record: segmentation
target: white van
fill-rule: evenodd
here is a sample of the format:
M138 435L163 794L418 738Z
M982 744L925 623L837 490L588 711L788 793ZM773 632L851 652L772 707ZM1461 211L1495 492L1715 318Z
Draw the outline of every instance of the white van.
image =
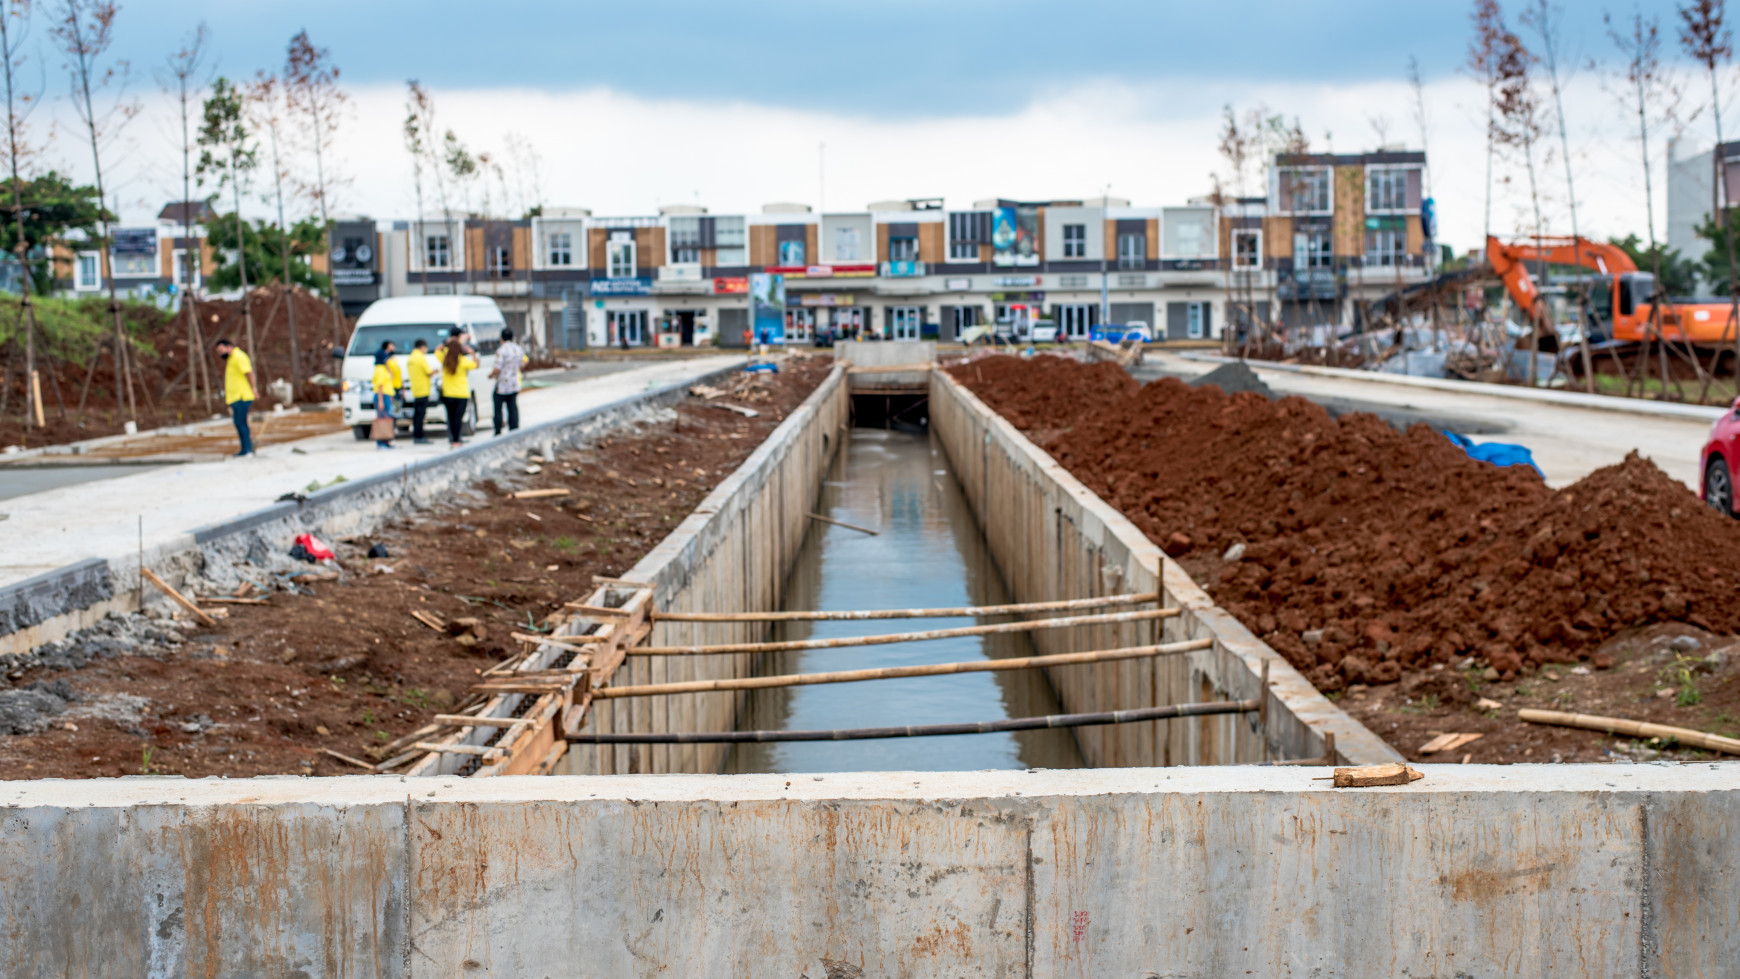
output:
M359 440L367 440L374 417L373 390L374 355L384 341L391 339L405 385L398 394L404 403L410 403L410 379L405 360L415 340L426 339L431 355L459 325L471 331L480 366L470 373L471 403L466 419L467 433L476 427L479 400L489 401L494 385L489 377L505 323L502 312L491 298L465 295L386 298L373 303L361 314L342 363L342 399L344 419ZM427 424L445 429L445 415L440 405L439 375L434 378L433 402L427 416ZM399 428L409 427L409 412L401 412Z

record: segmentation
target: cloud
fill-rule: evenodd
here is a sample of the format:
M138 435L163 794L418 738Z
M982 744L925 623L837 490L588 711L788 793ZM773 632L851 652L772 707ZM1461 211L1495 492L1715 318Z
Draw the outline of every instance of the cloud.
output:
M954 208L988 197L1042 199L1093 196L1104 188L1139 205L1174 205L1211 190L1211 176L1226 169L1216 150L1222 105L1266 107L1302 124L1315 147L1355 153L1377 144L1375 120L1386 120L1389 142L1419 147L1410 88L1399 82L1317 85L1175 81L1141 84L1104 80L1048 89L1017 112L902 119L780 107L733 100L649 98L600 87L558 92L524 87L435 91L440 125L507 165L509 133L524 137L541 156L542 196L546 204L589 207L599 215L647 214L666 203L701 203L716 213L751 213L772 200L815 204L823 193L828 210L857 210L874 200L941 196ZM1636 142L1614 100L1593 77L1579 77L1566 86L1571 148L1584 231L1605 236L1643 231L1645 198ZM335 156L345 182L334 194L336 208L379 218L409 217L416 209L411 169L400 135L405 93L395 85L355 88ZM1486 168L1482 91L1469 81L1451 78L1427 86L1432 179L1444 240L1462 249L1481 242ZM173 146L173 103L148 95L143 113L114 152L114 179L127 221L144 221L179 191L179 162ZM1519 160L1499 160L1492 223L1504 234L1532 229L1526 174ZM1536 171L1549 232L1569 231L1565 173L1556 133L1541 145ZM53 106L59 136L53 153L77 173L89 174L63 103ZM1658 234L1664 225L1665 143L1655 143ZM507 211L515 194L496 185L489 190L492 210ZM434 208L433 186L426 186L426 207Z

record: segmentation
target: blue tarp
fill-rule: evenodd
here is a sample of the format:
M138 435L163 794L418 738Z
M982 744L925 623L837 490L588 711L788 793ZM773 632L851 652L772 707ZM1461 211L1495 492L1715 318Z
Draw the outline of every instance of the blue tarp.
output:
M1492 442L1478 444L1466 437L1446 430L1443 434L1472 458L1498 466L1526 465L1544 478L1544 474L1533 460L1532 455L1526 447L1515 444Z

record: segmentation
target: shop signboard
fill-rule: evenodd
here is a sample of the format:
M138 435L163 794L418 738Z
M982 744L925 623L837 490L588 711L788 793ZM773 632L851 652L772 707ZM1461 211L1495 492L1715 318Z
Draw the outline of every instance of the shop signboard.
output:
M768 273L753 273L748 277L752 311L752 319L755 342L783 344L785 340L785 287L783 275Z
M157 243L156 230L152 228L118 228L112 230L112 253L118 256L129 255L152 256L156 254Z
M798 301L798 305L816 307L839 307L855 305L855 296L849 293L843 294L812 294L802 294Z
M993 251L992 264L999 266L1036 266L1040 264L1038 240L1038 208L1029 206L1007 206L994 209L992 236Z
M888 261L887 266L887 276L892 277L915 277L924 274L922 262L907 260L900 260L898 261Z
M649 295L652 291L652 279L649 275L638 277L626 277L595 279L590 282L590 291L593 296L603 296Z
M876 273L876 266L872 264L833 264L835 265L771 266L766 270L771 274L777 274L789 279L822 278L873 277Z
M1037 275L1026 275L1024 276L1007 276L995 277L992 281L994 286L1005 288L1029 288L1036 287L1042 284L1042 277Z
M961 278L949 278L945 280L945 288L949 291L970 291L972 279L963 277Z
M749 290L749 281L747 277L739 276L737 277L716 277L713 281L713 290L715 294L747 294Z

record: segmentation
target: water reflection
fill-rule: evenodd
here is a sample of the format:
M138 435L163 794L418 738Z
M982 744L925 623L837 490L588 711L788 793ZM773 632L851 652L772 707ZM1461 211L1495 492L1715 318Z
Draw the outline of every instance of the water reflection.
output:
M928 436L855 428L841 450L822 495L819 511L835 519L881 530L879 537L819 523L813 525L788 582L786 608L823 610L993 605L1012 601L939 447ZM875 681L752 692L741 727L749 729L822 729L976 721L1061 712L1049 683L1040 672L1025 670ZM732 772L797 772L1081 767L1082 760L1071 730L1058 729L976 735L841 742L795 742L736 746L725 769ZM1015 634L770 655L763 672L795 673L1035 655L1029 638ZM776 638L826 638L971 625L974 619L904 619L849 622L788 623Z

